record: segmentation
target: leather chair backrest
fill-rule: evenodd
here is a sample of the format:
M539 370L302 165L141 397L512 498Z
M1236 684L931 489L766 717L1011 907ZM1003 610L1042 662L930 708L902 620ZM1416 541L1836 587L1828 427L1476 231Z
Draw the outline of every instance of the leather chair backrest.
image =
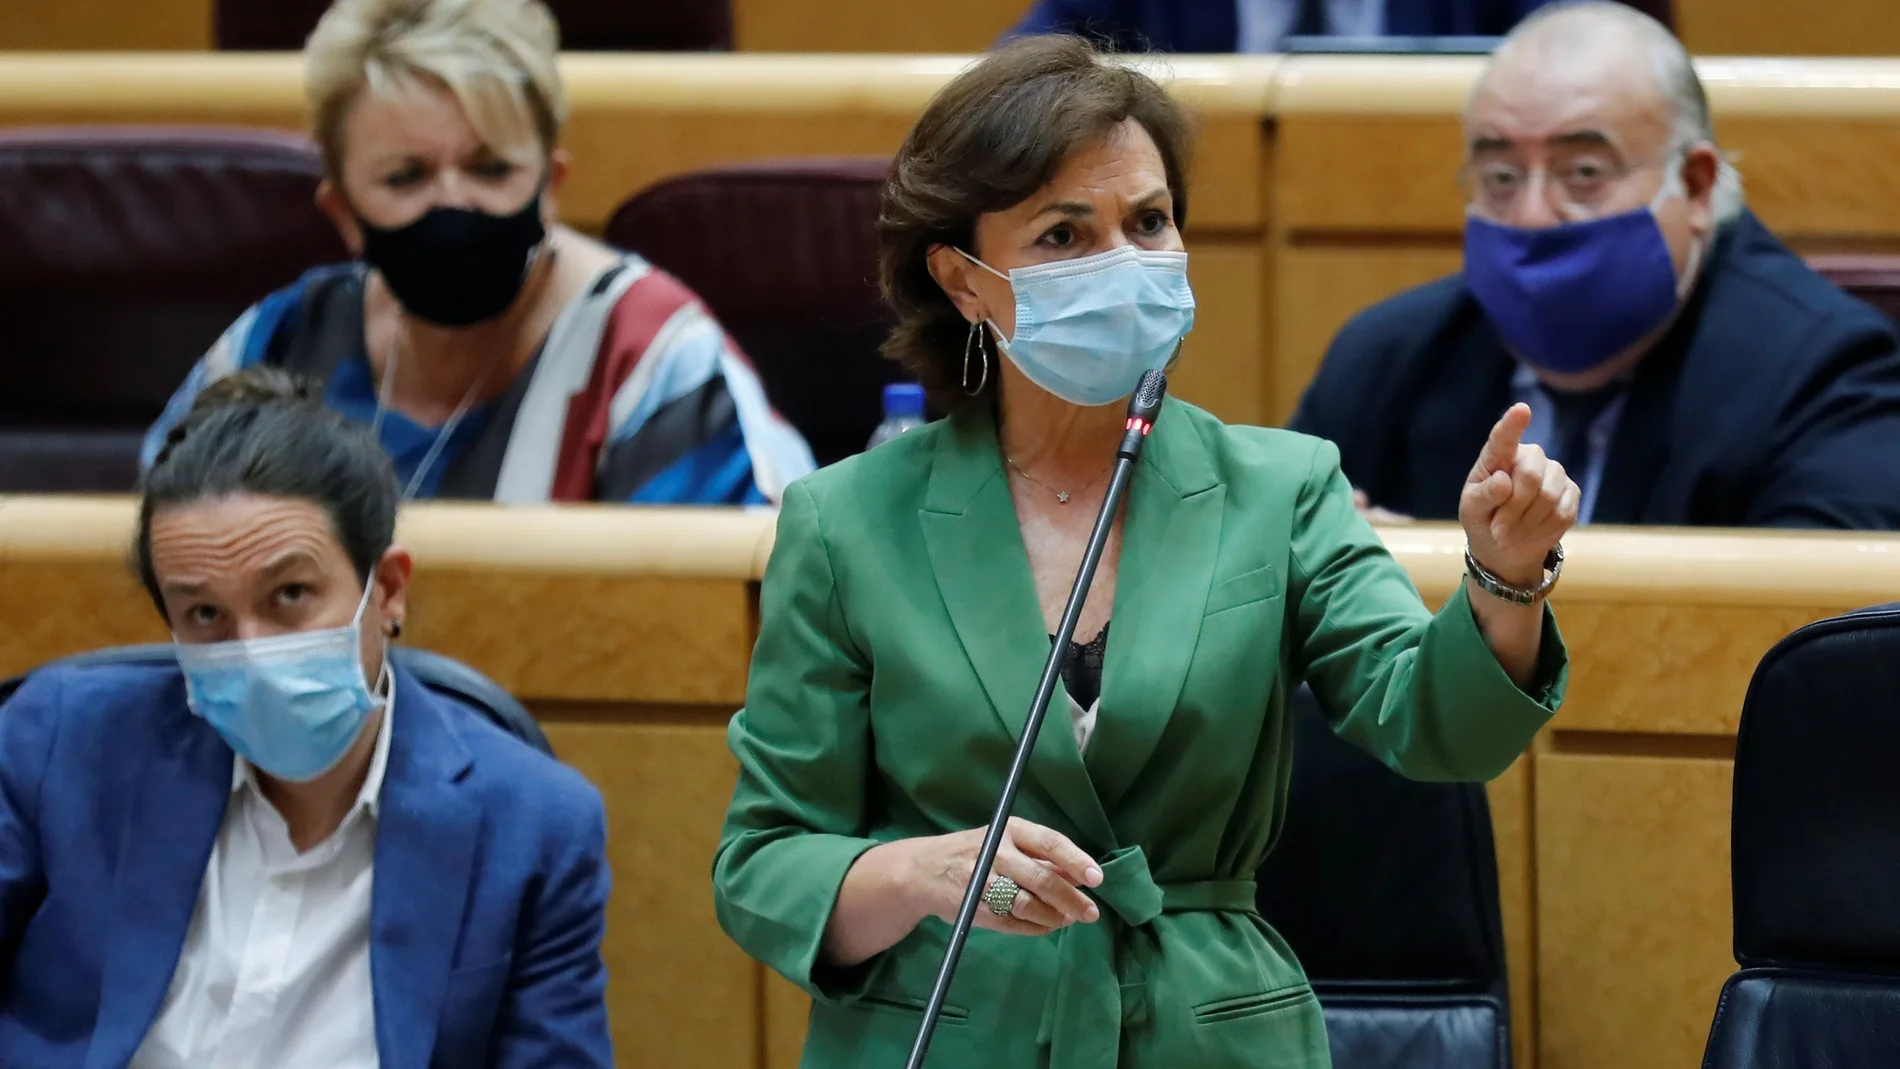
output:
M881 386L904 377L902 370L877 354L892 321L878 294L876 226L888 159L811 159L736 165L674 177L646 189L621 205L609 222L604 235L609 243L636 252L694 289L755 365L773 404L805 435L821 465L860 451L882 417Z
M544 753L553 754L550 743L534 718L519 701L485 676L461 662L430 651L393 645L389 651L394 666L409 673L433 692L473 712ZM176 664L176 655L171 645L157 644L111 648L87 652L62 659L42 667L137 666L163 667ZM27 677L22 676L0 681L0 704L4 703Z
M1900 256L1862 255L1811 256L1809 263L1814 269L1851 295L1874 307L1895 322L1900 323Z
M313 266L348 256L340 238L313 202L322 167L308 140L273 131L157 127L20 129L0 131L0 298L0 377L0 491L129 490L135 478L137 441L195 362L245 307Z
M441 654L413 647L392 646L389 652L393 663L399 670L406 670L432 691L477 711L492 723L544 753L554 755L552 745L536 719L515 697L490 679L466 664Z
M1483 785L1410 782L1336 735L1312 692L1302 685L1289 700L1294 757L1285 820L1273 850L1257 875L1261 915L1291 944L1321 999L1336 1069L1500 1069L1509 1066L1508 991L1493 833Z
M545 0L560 26L561 48L568 51L689 51L730 50L733 35L729 0ZM237 51L299 51L332 0L217 0L214 33L216 48Z
M1814 1067L1900 1065L1900 870L1900 638L1900 604L1872 608L1804 627L1777 644L1758 665L1744 703L1738 735L1732 813L1732 872L1735 957L1743 969L1724 986L1704 1064L1714 1069L1749 1066Z

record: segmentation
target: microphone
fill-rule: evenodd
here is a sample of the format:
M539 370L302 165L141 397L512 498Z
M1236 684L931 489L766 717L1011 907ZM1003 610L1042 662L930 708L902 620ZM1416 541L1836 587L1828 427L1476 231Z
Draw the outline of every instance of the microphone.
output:
M1133 470L1164 400L1167 376L1158 369L1144 373L1130 399L1125 432L1116 452L1116 464L1048 657L955 922L907 1064L907 1069L921 1069L953 978L990 878L992 866L1060 675L1061 667Z

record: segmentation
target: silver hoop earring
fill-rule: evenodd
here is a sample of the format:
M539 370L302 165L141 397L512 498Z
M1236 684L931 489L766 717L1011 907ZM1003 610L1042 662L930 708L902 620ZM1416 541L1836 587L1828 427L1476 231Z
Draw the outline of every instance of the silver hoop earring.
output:
M989 361L987 341L983 333L984 329L982 322L971 323L971 330L967 338L962 370L962 386L966 396L978 396L986 389L989 370ZM970 359L973 346L981 359L980 380L973 389L970 384Z

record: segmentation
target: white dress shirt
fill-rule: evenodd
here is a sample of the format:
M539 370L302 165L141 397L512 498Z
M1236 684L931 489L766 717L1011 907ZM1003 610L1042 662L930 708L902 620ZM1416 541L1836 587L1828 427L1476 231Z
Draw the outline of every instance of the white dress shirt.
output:
M1303 0L1236 0L1238 21L1238 51L1242 53L1276 53L1298 24ZM1375 37L1384 34L1385 0L1314 0L1323 4L1325 28L1327 35L1346 37Z
M159 1013L128 1069L375 1069L379 1063L375 1037L369 939L378 800L387 765L394 700L391 687L366 781L340 827L326 840L300 855L292 844L286 822L261 792L252 767L240 757L234 763L232 794L213 848L183 949Z

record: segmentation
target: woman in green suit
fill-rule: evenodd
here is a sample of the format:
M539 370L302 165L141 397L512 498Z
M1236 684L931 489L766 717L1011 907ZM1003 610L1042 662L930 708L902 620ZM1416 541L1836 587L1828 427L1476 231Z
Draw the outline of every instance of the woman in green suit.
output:
M1011 44L959 76L932 103L899 153L881 219L883 286L900 319L886 350L916 372L950 417L790 486L766 576L747 704L729 728L741 771L714 865L721 925L745 949L815 997L803 1065L817 1069L902 1065L1050 642L1095 517L1136 378L1173 360L1194 316L1178 225L1186 211L1187 121L1158 85L1071 38ZM1559 704L1567 660L1543 596L1554 581L1579 494L1561 468L1519 441L1529 410L1506 412L1474 466L1462 501L1471 579L1435 616L1359 514L1330 444L1277 430L1227 426L1186 402L1168 401L1153 429L1079 623L1056 697L931 1050L931 1067L1314 1069L1329 1064L1321 1015L1292 951L1255 910L1252 877L1280 828L1290 765L1287 691L1307 679L1346 737L1416 779L1487 779L1505 770Z

